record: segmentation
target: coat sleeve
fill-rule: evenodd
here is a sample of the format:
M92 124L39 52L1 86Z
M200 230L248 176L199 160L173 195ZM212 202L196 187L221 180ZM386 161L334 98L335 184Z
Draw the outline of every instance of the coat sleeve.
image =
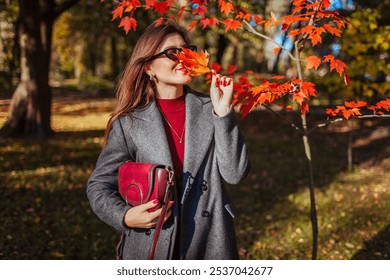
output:
M230 112L226 116L220 117L213 112L213 118L215 129L215 140L216 154L219 170L222 177L228 184L237 184L245 178L249 172L250 168L250 164L249 157L246 145L237 124L234 111L231 106Z
M133 160L128 150L122 127L119 118L113 122L113 127L109 134L107 142L102 151L97 161L96 166L89 179L87 185L87 196L90 202L92 209L100 219L109 225L120 231L127 229L124 223L124 215L131 206L127 205L121 197L118 191L118 169L121 164L128 160Z

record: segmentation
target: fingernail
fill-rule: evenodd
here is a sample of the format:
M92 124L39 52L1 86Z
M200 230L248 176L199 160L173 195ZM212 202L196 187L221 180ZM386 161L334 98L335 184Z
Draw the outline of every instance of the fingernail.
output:
M154 199L156 200L153 200L153 204L158 204L159 200L158 202L158 199Z

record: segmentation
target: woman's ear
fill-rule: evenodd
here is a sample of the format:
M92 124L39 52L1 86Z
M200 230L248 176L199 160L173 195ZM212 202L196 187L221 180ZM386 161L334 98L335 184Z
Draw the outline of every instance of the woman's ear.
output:
M144 67L144 71L145 71L148 76L149 74L149 76L153 74L153 72L151 68L151 62L147 62L149 63L145 63Z

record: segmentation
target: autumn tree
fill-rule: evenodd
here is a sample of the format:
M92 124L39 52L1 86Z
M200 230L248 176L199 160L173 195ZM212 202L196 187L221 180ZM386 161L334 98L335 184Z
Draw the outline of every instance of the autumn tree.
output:
M53 133L50 122L51 116L51 90L49 84L49 70L51 54L53 25L56 19L65 11L77 3L80 0L18 0L18 34L21 54L20 63L21 74L19 83L13 95L8 115L8 119L0 131L2 136L10 137L21 136L28 136L40 138L45 138Z

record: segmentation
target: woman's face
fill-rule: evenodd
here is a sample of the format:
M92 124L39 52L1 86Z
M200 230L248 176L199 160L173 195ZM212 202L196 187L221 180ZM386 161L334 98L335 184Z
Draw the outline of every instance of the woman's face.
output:
M184 85L189 83L192 81L192 77L188 75L186 70L181 64L178 60L174 61L170 59L165 55L161 55L153 60L150 65L148 73L150 75L154 75L154 80L157 87L161 86L170 85ZM175 48L180 48L186 45L185 41L183 39L179 33L173 33L166 36L156 53L159 53L167 49L177 47Z

